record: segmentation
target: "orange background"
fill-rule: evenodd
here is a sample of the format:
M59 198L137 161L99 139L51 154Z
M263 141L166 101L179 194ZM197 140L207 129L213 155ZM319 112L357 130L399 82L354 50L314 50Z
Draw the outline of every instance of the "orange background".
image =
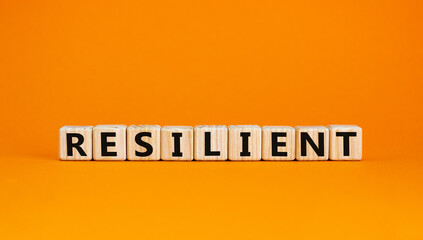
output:
M0 239L423 239L423 200L422 123L423 3L419 1L115 1L17 1L1 0L0 5L0 79L1 83L0 172ZM300 125L357 124L363 128L363 162L64 162L58 160L58 129L64 125L115 124L178 125L219 124Z

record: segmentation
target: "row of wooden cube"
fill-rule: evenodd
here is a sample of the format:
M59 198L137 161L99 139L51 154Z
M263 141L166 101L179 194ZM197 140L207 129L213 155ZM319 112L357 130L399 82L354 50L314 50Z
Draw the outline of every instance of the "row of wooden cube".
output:
M348 160L362 160L362 131L360 127L353 125L305 126L292 127L286 126L268 126L260 127L256 125L234 125L227 127L223 125L201 125L194 128L189 126L167 126L161 127L157 125L132 125L128 127L124 125L99 125L95 127L89 126L65 126L60 129L60 144L59 154L61 160L161 160L253 160Z

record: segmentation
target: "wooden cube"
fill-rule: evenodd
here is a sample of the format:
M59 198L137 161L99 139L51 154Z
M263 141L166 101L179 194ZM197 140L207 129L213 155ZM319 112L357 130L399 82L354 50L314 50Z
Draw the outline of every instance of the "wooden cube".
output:
M160 160L160 133L161 127L158 125L132 125L127 128L127 160Z
M126 125L99 125L93 128L93 143L94 160L126 160Z
M229 131L229 160L261 160L261 128L257 125L232 125L228 127Z
M296 134L296 160L328 160L329 152L329 131L327 127L321 126L295 126Z
M194 149L193 138L193 127L189 126L163 126L161 133L161 160L193 160L193 153Z
M92 141L93 135L92 137L93 127L91 126L65 126L60 129L59 134L59 158L62 160L92 160L92 148L93 146Z
M195 127L195 160L227 160L228 146L228 128L223 125L199 125Z
M328 125L330 140L330 151L329 160L362 160L362 130L359 126L351 125Z
M262 126L262 160L295 160L295 128L288 126Z

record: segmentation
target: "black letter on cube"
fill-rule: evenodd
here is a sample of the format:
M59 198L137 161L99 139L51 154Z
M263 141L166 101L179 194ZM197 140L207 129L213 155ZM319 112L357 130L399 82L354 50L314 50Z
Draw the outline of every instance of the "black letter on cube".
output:
M307 152L306 143L308 142L318 156L324 156L324 133L319 132L318 135L319 147L316 146L316 145L310 136L307 132L301 132L301 156L307 156Z
M76 133L68 133L66 134L67 140L67 155L69 156L73 156L73 153L72 148L76 148L76 149L82 157L83 156L87 156L87 155L80 145L82 145L84 141L84 138L82 134ZM73 137L77 138L77 142L76 143L72 143L72 138L75 138Z

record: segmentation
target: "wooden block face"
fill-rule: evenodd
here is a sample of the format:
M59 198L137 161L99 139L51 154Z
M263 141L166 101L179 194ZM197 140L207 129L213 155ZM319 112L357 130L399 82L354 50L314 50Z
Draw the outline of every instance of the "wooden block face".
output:
M227 160L228 144L228 128L223 125L200 125L195 127L195 160Z
M262 160L295 160L295 130L293 127L285 126L262 126Z
M330 154L329 159L334 160L362 160L362 130L359 126L351 125L330 125L326 127L328 127L330 135Z
M295 126L296 134L296 160L328 160L329 154L329 131L327 127L321 126Z
M229 131L229 160L261 160L261 128L256 125L232 125L228 127Z
M60 129L59 135L59 158L62 160L92 160L92 150L93 146L92 142L93 134L92 136L93 130L93 126L65 126Z
M194 145L193 136L193 127L189 126L163 126L161 133L161 160L183 160L187 161L189 160L193 160Z
M126 125L99 125L93 128L93 143L94 160L126 160Z
M161 129L159 125L132 125L127 128L127 160L160 160L160 131Z

